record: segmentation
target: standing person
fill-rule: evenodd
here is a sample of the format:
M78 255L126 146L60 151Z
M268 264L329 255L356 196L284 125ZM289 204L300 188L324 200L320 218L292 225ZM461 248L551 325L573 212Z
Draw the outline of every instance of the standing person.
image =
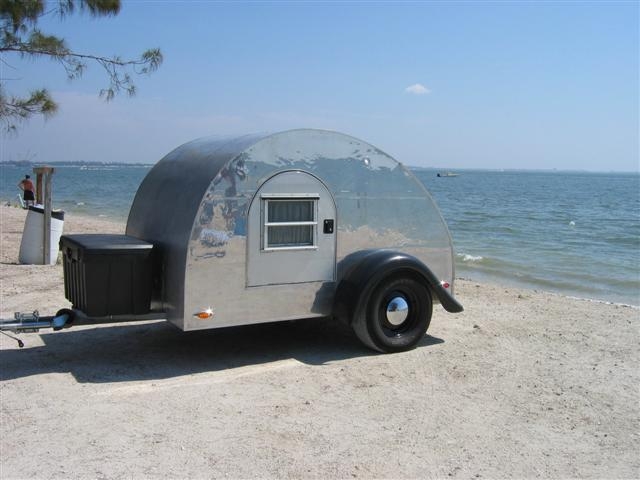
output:
M32 182L30 179L30 175L26 174L24 179L19 182L18 186L23 192L23 197L27 208L35 203L34 187Z

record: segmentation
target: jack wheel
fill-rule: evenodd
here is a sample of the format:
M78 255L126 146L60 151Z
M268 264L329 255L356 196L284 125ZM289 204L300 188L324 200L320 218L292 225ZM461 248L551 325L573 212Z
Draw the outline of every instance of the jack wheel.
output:
M66 314L68 317L68 319L63 326L53 328L54 332L62 329L71 327L75 318L75 313L73 310L69 309L61 309L57 311L55 316L58 317Z

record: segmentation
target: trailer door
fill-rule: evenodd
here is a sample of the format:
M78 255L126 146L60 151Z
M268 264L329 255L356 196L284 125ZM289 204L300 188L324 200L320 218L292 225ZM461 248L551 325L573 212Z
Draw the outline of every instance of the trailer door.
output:
M257 191L250 205L248 214L247 265L247 286L252 287L256 286L313 282L335 282L336 244L336 209L333 197L323 182L313 175L302 171L285 171L276 174L264 182Z

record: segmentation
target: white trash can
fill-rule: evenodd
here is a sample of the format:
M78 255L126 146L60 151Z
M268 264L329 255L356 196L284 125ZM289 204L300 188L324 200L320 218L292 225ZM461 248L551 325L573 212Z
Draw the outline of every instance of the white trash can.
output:
M19 254L19 263L24 264L43 264L44 240L44 208L40 206L29 206L22 237ZM51 241L50 246L50 265L54 265L57 260L60 238L63 232L64 218L64 211L58 210L52 212L50 237Z

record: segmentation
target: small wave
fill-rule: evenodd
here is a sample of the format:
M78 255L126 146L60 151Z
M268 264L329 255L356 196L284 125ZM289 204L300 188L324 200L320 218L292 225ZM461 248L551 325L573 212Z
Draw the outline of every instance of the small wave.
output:
M483 256L475 256L467 254L459 253L458 252L457 256L460 257L463 262L479 262L483 260Z
M595 303L608 305L612 305L629 308L633 309L640 310L640 305L636 305L628 303L622 303L604 300L594 299L575 296L569 295L565 295L566 298L575 300L584 301Z

